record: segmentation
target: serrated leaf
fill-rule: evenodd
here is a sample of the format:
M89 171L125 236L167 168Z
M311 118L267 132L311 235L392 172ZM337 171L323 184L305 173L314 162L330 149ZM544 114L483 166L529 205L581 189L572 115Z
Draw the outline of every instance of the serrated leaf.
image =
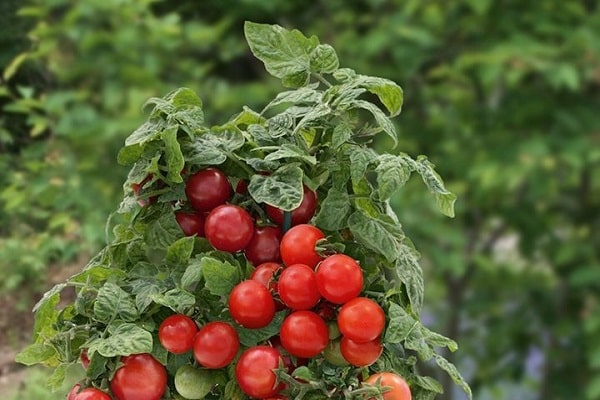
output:
M401 87L394 82L384 78L367 76L361 75L359 79L360 85L366 88L370 92L377 95L382 104L387 108L391 118L399 114L401 110L403 102L403 92Z
M105 357L127 356L127 355L143 353L151 353L153 346L153 339L151 333L132 323L126 323L118 326L110 331L110 335L105 338L97 338L93 339L88 342L88 354L98 353Z
M156 303L162 305L171 309L177 313L185 314L189 308L193 307L196 301L195 295L184 290L178 288L174 288L164 293L157 293L151 296L152 300Z
M443 387L438 381L428 376L422 376L416 375L412 377L412 381L415 385L420 387L428 391L436 393L444 393Z
M177 183L184 182L181 173L185 163L183 154L177 137L178 127L176 126L171 126L162 131L161 138L164 143L164 151L166 164L168 169L167 174L167 179L172 182Z
M121 148L117 156L117 162L121 165L129 165L134 163L140 159L143 153L144 148L142 144L137 143L132 145Z
M260 175L253 175L248 186L248 191L257 203L265 203L286 211L290 211L298 207L301 203L303 195L303 171L295 164L287 164L276 170L273 174L268 176Z
M59 354L53 346L45 343L33 343L26 347L16 355L15 360L17 362L29 366L37 364L43 364L52 367L58 365L58 360Z
M138 319L139 315L134 302L131 296L117 285L107 281L99 290L94 305L94 315L97 320L105 323L109 323L117 319L124 321L134 321Z
M66 363L62 363L53 369L53 373L49 376L46 382L48 387L50 391L54 392L61 388L66 376L67 372L69 368L70 364Z
M341 123L336 125L332 132L332 148L336 149L340 148L343 144L349 141L352 137L353 133L351 128L347 124Z
M378 156L378 164L375 170L377 177L377 184L380 199L385 201L390 199L393 194L399 189L406 184L411 175L411 171L408 165L403 160L403 158L388 154L383 154Z
M392 139L394 148L397 144L398 139L397 137L397 133L394 125L389 118L385 115L381 109L374 104L367 101L361 100L355 100L351 103L354 108L360 108L366 110L370 112L374 118L378 126Z
M287 103L291 103L296 105L307 104L313 104L319 102L321 99L322 93L316 90L318 84L312 84L305 87L301 87L297 89L278 93L274 99L263 108L263 113L268 110L276 106Z
M446 189L440 176L435 172L434 167L425 157L421 156L417 161L417 165L416 172L420 174L425 184L434 196L438 209L445 215L449 217L454 217L454 204L457 198L454 194L450 192Z
M207 132L196 136L194 141L186 149L187 161L195 164L206 165L219 165L226 161L229 154L242 147L245 142L243 135L237 129L229 128L221 128L215 127L211 132Z
M125 147L132 146L137 144L139 145L143 144L152 140L157 140L160 136L161 132L165 129L166 123L164 120L155 118L145 122L141 125L131 134L126 138L125 143Z
M399 244L395 236L398 232L392 232L390 224L378 219L373 218L360 211L356 211L348 218L348 225L355 238L361 243L372 250L384 256L390 262L397 260L398 254Z
M187 265L194 250L195 238L186 236L178 239L174 242L167 248L167 252L165 258L166 264L172 267L181 267Z
M267 155L264 159L267 161L271 161L284 159L288 159L302 161L312 165L316 165L316 158L305 150L296 145L287 143L284 143L277 147L272 148L268 147L263 147L256 150L265 150L276 149L275 151Z
M421 323L408 313L399 305L395 303L391 303L388 310L389 323L388 324L385 331L384 341L391 343L399 343L407 339L415 329L419 329Z
M181 287L186 290L192 290L199 283L202 278L202 262L198 259L193 259L188 265L181 278Z
M70 283L85 283L91 286L99 286L104 282L110 277L116 278L120 278L124 276L125 272L121 270L113 268L110 268L104 265L97 265L85 269L69 278L68 281Z
M230 263L221 261L211 257L205 257L201 259L200 264L206 287L213 295L222 296L228 296L232 289L240 282L241 278L238 268Z
M260 24L246 21L244 28L246 39L253 54L264 63L266 70L272 75L283 80L284 85L290 87L299 87L308 84L310 68L310 54L318 45L318 41L315 37L307 38L297 30L289 31L278 25Z
M396 265L398 276L406 288L408 298L413 312L418 315L420 312L422 307L424 294L424 289L423 272L418 260L418 253L407 245L403 243L399 245L398 258Z
M297 134L301 130L309 128L313 122L318 120L318 119L327 115L331 113L330 105L324 104L318 104L309 109L309 110L298 122L292 134Z
M470 388L468 384L461 375L455 366L443 357L435 353L434 358L436 363L442 370L446 371L456 385L457 385L467 394L469 399L472 399L472 393Z
M347 221L348 215L351 210L351 205L349 197L347 193L332 187L328 192L326 197L321 201L319 211L316 216L315 224L324 230L337 231L343 229L348 225Z
M321 73L332 73L336 71L339 67L339 62L338 57L334 48L327 44L319 44L310 54L310 68L312 72Z
M351 177L353 184L357 184L357 183L362 181L364 177L368 167L370 163L376 160L376 156L374 152L370 149L365 148L361 147L353 147L348 150L349 151L350 165Z
M175 218L174 213L164 213L157 219L150 222L146 228L145 235L145 241L147 245L152 248L159 248L166 249L175 241L183 235L180 227Z

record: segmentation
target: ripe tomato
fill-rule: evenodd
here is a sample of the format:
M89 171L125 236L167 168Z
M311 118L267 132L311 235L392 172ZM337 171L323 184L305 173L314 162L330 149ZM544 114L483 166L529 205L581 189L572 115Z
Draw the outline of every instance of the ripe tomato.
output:
M230 313L234 320L241 325L247 328L256 329L265 327L273 320L275 312L275 302L269 290L262 284L254 280L247 280L240 283L233 288L229 296L228 303Z
M383 347L379 338L369 342L358 343L344 336L342 336L340 344L340 351L345 360L349 362L352 365L362 367L371 365L377 360L383 351Z
M106 393L98 389L91 387L89 387L82 390L76 394L73 400L111 400L111 397Z
M303 264L293 264L284 269L279 278L277 287L279 295L284 304L291 309L296 310L307 310L313 308L319 301L321 297L317 288L314 270L308 266Z
M191 350L194 342L194 338L198 330L196 323L190 318L181 314L175 314L166 318L160 325L158 334L160 342L165 349L172 353L177 354L185 353Z
M144 353L122 357L121 361L123 364L116 372L110 383L111 391L118 400L160 400L167 388L167 373L165 367L157 361L150 354Z
M267 398L276 395L278 391L282 389L282 385L276 385L277 379L273 371L274 369L278 368L281 357L280 353L275 348L264 345L259 345L248 349L243 352L237 362L235 368L235 373L236 379L240 387L248 396L261 399Z
M340 331L343 335L356 342L368 342L373 340L378 337L382 333L385 323L385 313L378 303L368 298L362 297L357 297L344 304L341 308L338 314L337 320Z
M204 237L204 225L205 219L203 215L198 212L194 212L178 211L174 214L179 225L186 236L191 236L196 235L200 237Z
M335 254L325 258L318 266L316 270L316 281L319 292L324 298L333 303L338 304L342 304L358 296L362 290L363 286L363 273L361 268L357 262L352 258L343 254Z
M261 283L270 290L277 291L277 284L275 276L282 268L282 266L275 262L267 262L262 264L261 264L253 270L250 276L250 279Z
M80 361L84 369L87 369L89 365L90 361L87 351L87 349L83 349L80 354Z
M201 328L195 338L193 348L194 357L201 365L207 368L217 369L227 366L235 357L240 346L239 338L235 329L229 323L218 321L208 323Z
M291 226L308 223L311 220L315 213L317 206L317 194L304 185L303 188L303 196L301 204L296 209L292 210L291 217ZM265 209L267 214L272 221L281 226L284 220L284 212L280 209L266 204Z
M256 227L252 238L244 250L245 255L248 260L254 267L266 262L278 262L281 260L279 247L282 233L280 228L269 226L264 226L262 227Z
M283 236L280 245L280 251L282 259L285 265L301 264L305 264L314 269L315 267L322 259L315 249L317 241L324 238L324 234L316 226L305 224L300 224L289 229Z
M153 174L150 174L144 178L140 183L133 183L131 186L135 196L139 198L137 201L140 206L144 207L150 204L154 204L156 201L156 196L152 196L148 198L142 198L143 191L145 190L144 186L153 178Z
M279 351L282 359L283 365L288 373L293 372L297 367L305 365L309 362L307 359L295 357L290 356L281 343L281 340L279 336L274 336L269 339L269 344L274 348Z
M232 189L227 177L223 172L216 168L211 167L199 171L189 177L185 186L185 193L191 206L197 210L203 212L209 211L227 202L231 196Z
M412 400L411 390L405 380L400 375L390 372L380 372L372 375L366 379L364 383L370 385L379 385L387 389L383 394L383 400ZM370 400L376 399L374 397L369 399Z
M229 204L225 204L217 207L210 212L206 218L204 227L206 237L210 243L215 249L233 253L243 250L248 244L252 238L254 231L254 223L251 217L246 210L238 206Z
M293 312L285 318L280 329L280 333L281 343L285 350L294 356L304 358L310 358L316 356L325 349L329 341L329 334L327 326L323 319L311 311L302 310Z
M75 383L69 392L67 396L67 400L75 400L81 388L81 386L79 383Z

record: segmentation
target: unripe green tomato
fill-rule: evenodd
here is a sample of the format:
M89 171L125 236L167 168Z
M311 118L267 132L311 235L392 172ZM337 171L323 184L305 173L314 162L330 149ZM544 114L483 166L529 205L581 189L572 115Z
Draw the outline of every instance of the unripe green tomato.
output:
M214 371L194 367L190 365L183 365L177 370L174 381L176 390L181 396L187 399L194 400L203 399L211 390L214 384Z
M349 364L341 354L340 345L341 340L339 339L331 340L323 352L323 355L326 360L333 365L342 367L344 366L348 366Z
M328 329L329 333L329 339L332 340L339 338L341 335L339 328L336 321L329 321L327 324Z

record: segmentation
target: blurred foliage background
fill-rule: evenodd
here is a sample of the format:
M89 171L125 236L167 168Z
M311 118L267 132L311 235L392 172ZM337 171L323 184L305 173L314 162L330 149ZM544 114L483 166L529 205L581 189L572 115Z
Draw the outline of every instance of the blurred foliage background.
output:
M600 399L600 58L600 5L592 0L526 2L517 0L329 0L325 1L195 0L3 0L0 5L0 170L0 298L13 312L0 313L6 319L23 318L35 300L69 266L78 268L103 244L105 221L119 203L126 170L116 164L116 154L126 136L146 118L140 107L146 99L185 85L193 89L204 99L208 123L219 123L245 106L259 108L282 88L249 53L242 32L243 20L281 24L319 37L337 49L342 65L397 81L405 90L405 107L396 122L401 137L397 151L427 155L459 198L454 221L438 215L421 185L410 185L392 200L407 233L422 253L426 279L426 325L458 341L461 350L447 357L465 374L477 399ZM38 371L13 396L35 400L62 398L39 389ZM445 400L463 399L461 392L445 380ZM15 328L14 321L4 321L5 332ZM380 140L375 147L388 150L390 143Z

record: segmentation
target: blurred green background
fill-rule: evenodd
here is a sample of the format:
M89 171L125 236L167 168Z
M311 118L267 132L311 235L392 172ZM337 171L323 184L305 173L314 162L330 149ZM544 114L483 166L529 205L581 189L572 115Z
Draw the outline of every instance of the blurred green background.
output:
M103 245L105 219L118 206L127 170L116 164L116 154L126 136L146 118L140 107L149 96L160 96L183 85L196 90L204 101L208 123L220 123L246 105L259 108L282 88L249 53L243 35L243 21L276 23L314 35L337 49L342 65L397 81L405 90L405 107L395 121L401 138L397 151L427 155L459 198L455 220L439 215L420 184L410 184L392 200L406 232L421 252L426 278L424 324L458 341L461 350L445 356L458 365L479 400L504 399L600 399L600 5L594 0L453 0L323 0L319 1L207 0L1 0L0 13L0 203L0 352L13 355L29 338L31 306L50 285L80 268ZM44 388L44 371L18 369L7 356L0 368L0 383L10 399L44 400L64 398L64 393L50 394ZM464 395L444 376L439 377L447 388L443 400L464 400ZM388 151L389 143L380 140L375 147Z

